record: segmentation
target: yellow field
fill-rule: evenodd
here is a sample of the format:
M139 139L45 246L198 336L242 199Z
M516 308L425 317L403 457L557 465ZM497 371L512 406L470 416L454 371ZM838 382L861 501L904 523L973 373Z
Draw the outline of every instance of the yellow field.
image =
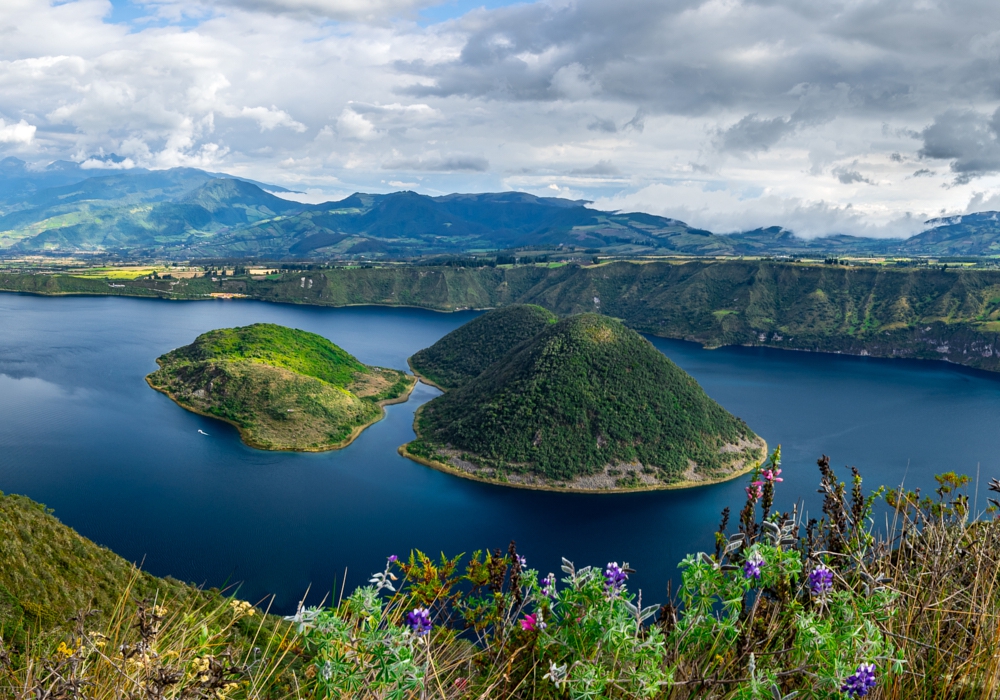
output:
M110 268L89 268L78 272L74 272L72 276L87 279L124 279L133 280L150 274L155 271L158 273L164 272L164 268L145 267L114 267Z
M159 275L170 274L174 279L194 277L202 273L198 269L174 269L163 266L116 266L114 267L101 267L87 268L72 272L72 276L87 279L132 280L149 275L155 272Z

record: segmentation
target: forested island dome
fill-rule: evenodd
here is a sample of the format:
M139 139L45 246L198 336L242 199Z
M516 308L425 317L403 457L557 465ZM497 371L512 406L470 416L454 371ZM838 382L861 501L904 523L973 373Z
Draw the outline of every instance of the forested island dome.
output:
M472 380L515 347L534 337L546 327L557 322L558 316L539 306L531 304L515 304L489 311L446 335L430 347L420 351L409 358L410 367L423 378L445 390L460 387Z
M416 380L402 371L365 365L322 336L273 324L255 324L244 327L214 330L199 336L194 342L157 358L160 369L145 378L152 388L162 392L188 410L227 421L238 428L244 441L253 447L272 450L320 451L345 447L365 428L383 417L383 405L406 399Z
M548 326L528 342L519 345L477 377L422 406L414 423L419 438L400 449L406 456L466 476L522 486L592 490L677 487L724 480L746 471L765 457L766 444L749 427L706 395L697 382L652 346L645 338L613 319L590 313L570 317Z

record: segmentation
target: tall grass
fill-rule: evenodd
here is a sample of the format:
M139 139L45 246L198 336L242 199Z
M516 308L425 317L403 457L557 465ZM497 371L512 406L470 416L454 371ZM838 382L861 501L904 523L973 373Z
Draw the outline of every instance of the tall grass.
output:
M98 700L159 700L167 698L295 698L296 661L295 633L290 625L260 612L248 603L219 596L186 596L182 599L170 597L133 600L133 588L140 575L135 570L112 611L81 610L70 630L36 634L21 648L0 648L0 693L5 697L37 700L83 698ZM91 624L100 617L106 622Z
M970 520L969 498L959 490L969 479L950 473L938 477L937 498L920 498L919 493L890 493L889 500L895 507L897 520L890 531L892 548L888 567L892 588L899 593L897 612L886 632L898 640L906 659L906 673L893 677L885 689L885 698L992 698L1000 695L1000 520L993 518L994 500L985 518ZM1000 484L994 480L991 490L1000 490Z
M515 547L435 560L419 552L389 560L368 584L328 607L302 609L284 621L237 600L211 596L135 599L136 573L111 614L97 618L82 610L71 631L37 633L22 645L0 651L0 692L7 698L43 700L80 697L104 700L361 698L379 700L671 698L766 699L866 697L893 700L1000 698L1000 521L992 518L1000 503L991 500L986 513L976 513L965 492L969 479L944 473L933 496L900 490L865 494L857 469L850 483L839 482L826 457L819 461L823 514L817 521L771 510L781 475L778 452L752 475L745 504L734 518L726 508L714 552L693 554L681 562L682 581L671 601L656 606L627 590L628 564L592 568L562 560L559 576L530 569ZM890 510L886 528L875 528L872 513L883 494Z

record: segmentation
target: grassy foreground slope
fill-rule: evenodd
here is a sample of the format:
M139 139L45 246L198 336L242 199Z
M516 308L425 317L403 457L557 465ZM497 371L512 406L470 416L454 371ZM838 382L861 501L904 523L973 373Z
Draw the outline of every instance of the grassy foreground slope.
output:
M676 596L636 594L629 566L591 567L562 559L560 576L540 574L560 562L528 563L514 546L433 560L419 551L389 559L368 583L326 607L299 610L292 624L259 612L247 603L147 575L58 522L44 507L18 496L0 496L0 584L3 588L0 694L3 698L72 699L326 700L330 698L460 700L563 700L571 698L686 700L808 697L831 700L862 696L887 700L977 700L996 697L1000 686L998 553L1000 549L1000 519L970 519L969 478L950 473L937 476L937 498L893 490L886 494L893 525L887 533L870 517L882 490L866 495L857 469L850 482L839 481L827 456L819 460L822 514L807 524L772 507L781 488L779 451L753 474L736 524L726 508L717 534L700 538L709 547L682 559ZM799 494L781 493L785 502Z
M61 523L43 506L25 497L0 493L0 628L0 636L8 642L22 643L30 631L62 626L80 611L99 610L105 617L114 610L123 592L130 586L135 598L159 596L185 600L205 594L174 579L160 579L136 570L134 566L109 550L95 544Z
M238 427L243 438L250 445L264 449L316 451L344 447L368 425L382 418L382 405L406 398L416 380L397 370L367 366L322 336L273 324L256 324L245 327L215 330L201 335L190 345L172 351L156 359L161 368L147 377L149 384L189 410L225 420Z
M553 324L491 366L478 377L423 406L416 421L418 440L405 447L408 453L476 477L515 484L593 490L616 488L648 488L713 481L735 476L765 458L763 442L742 422L709 398L696 382L637 333L612 319L595 314L581 314Z
M50 510L24 496L0 494L0 698L232 698L290 698L292 688L306 684L302 648L296 644L294 627L274 616L262 614L249 603L227 596L215 589L203 590L170 578L156 578L107 549L87 539L55 518Z
M408 359L411 368L443 389L452 389L463 385L474 378L516 346L534 337L545 328L558 320L556 316L544 308L534 305L515 304L488 312L444 336L433 345L418 352Z

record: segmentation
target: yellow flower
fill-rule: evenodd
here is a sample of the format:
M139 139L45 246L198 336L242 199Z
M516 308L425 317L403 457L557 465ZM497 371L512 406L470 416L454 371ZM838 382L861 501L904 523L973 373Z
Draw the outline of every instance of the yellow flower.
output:
M77 650L73 648L67 646L65 642L60 642L57 652L67 658L72 656Z
M220 700L224 698L239 687L239 683L231 682L216 691L216 697Z
M210 661L208 657L201 657L195 659L192 665L192 675L197 675L205 673L208 671L210 665Z
M233 612L237 619L244 616L253 616L257 610L249 603L245 601L235 600L231 600L229 604Z

